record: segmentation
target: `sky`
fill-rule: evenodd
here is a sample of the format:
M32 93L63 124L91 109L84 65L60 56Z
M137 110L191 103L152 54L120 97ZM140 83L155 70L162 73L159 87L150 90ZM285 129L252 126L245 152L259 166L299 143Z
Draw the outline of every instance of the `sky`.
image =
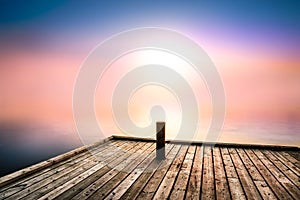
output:
M226 95L226 114L223 132L219 139L222 142L275 144L300 146L300 11L300 3L296 1L150 1L52 1L0 1L0 123L2 143L16 137L16 146L23 141L32 141L36 145L55 143L60 139L63 146L82 145L73 120L72 101L73 88L80 67L93 48L110 36L126 30L142 27L159 27L175 30L187 36L196 42L205 50L216 66L222 79ZM161 103L169 106L167 114L171 117L168 129L170 133L177 129L176 125L180 119L180 108L176 103L176 98L156 85L137 92L133 97L129 111L133 120L138 124L147 123L150 119L143 115L155 103ZM103 117L106 125L105 133L107 135L120 133L113 123L110 107L103 103L96 94L96 108L105 110ZM131 60L124 66L121 58L112 71L108 72L106 79L116 81L121 70L126 71L141 55L137 54L127 58ZM201 100L200 107L204 110L202 121L206 122L210 115L209 94L196 93ZM203 81L193 83L193 87L203 87ZM110 83L104 91L109 93L114 83ZM8 127L18 127L16 131L10 131Z

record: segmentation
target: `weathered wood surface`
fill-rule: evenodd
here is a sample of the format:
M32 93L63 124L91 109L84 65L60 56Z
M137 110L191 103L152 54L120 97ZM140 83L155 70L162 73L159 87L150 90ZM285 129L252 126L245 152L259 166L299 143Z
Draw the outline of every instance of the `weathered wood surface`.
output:
M156 160L155 141L141 140L142 141L113 138L105 141L89 147L89 151L83 147L65 154L0 178L0 199L200 199L300 199L300 155L299 150L282 148L259 148L239 145L235 146L217 145L218 146L198 144L189 145L185 143L166 143L166 156L164 160Z

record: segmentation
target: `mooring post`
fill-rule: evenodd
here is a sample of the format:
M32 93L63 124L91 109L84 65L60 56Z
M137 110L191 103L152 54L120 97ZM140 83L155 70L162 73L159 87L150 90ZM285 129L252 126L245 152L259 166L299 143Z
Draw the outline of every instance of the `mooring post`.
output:
M157 160L161 160L165 159L165 122L157 122L156 125L156 158Z

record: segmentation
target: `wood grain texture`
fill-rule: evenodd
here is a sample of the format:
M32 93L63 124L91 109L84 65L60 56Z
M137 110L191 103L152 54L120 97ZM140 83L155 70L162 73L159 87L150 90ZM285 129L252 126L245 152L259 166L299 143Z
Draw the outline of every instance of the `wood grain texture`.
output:
M221 150L217 147L213 148L213 160L215 176L214 179L215 179L216 191L216 198L219 199L230 199L230 193L227 180L224 166L220 151Z
M215 199L215 187L214 180L215 182L213 165L212 146L205 146L204 149L203 171L202 187L201 196L202 199Z
M203 146L197 146L193 162L190 178L187 189L186 195L186 199L199 199L200 197L201 187L202 181L202 177L203 159Z
M82 147L57 157L30 167L7 176L0 178L0 199L200 199L300 199L300 170L299 151L294 148L267 148L248 145L229 145L221 144L214 146L210 144L180 142L166 143L166 158L162 160L156 160L156 144L154 140L141 139L127 140L123 137L119 139L115 138L86 147Z

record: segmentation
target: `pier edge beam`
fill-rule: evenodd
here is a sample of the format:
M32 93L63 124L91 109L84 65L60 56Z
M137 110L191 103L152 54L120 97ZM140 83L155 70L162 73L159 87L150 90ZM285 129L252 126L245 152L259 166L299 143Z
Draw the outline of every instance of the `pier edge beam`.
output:
M165 159L165 122L156 122L156 158L157 160L161 160Z

